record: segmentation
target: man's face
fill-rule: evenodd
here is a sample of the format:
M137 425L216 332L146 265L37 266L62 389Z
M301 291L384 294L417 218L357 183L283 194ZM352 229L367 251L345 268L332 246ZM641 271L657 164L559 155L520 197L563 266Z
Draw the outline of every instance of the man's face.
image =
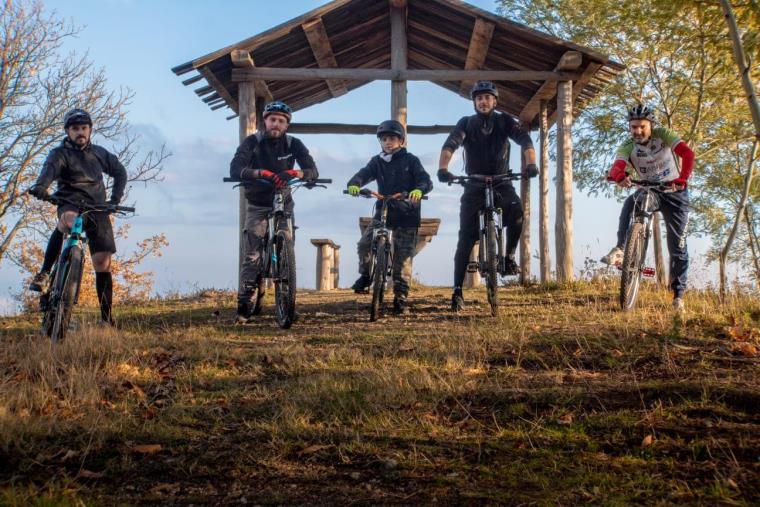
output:
M631 134L636 143L642 144L647 142L651 136L652 129L652 125L650 120L642 119L634 119L629 122L629 127Z
M289 123L286 116L278 114L269 114L264 120L265 127L267 136L271 138L278 138L283 136L287 130Z
M68 138L78 146L83 147L89 142L92 131L91 126L87 124L75 124L69 126L66 130Z
M496 97L489 93L482 93L475 96L474 102L476 111L481 112L479 113L487 114L494 110L497 104L497 100Z
M389 134L384 134L380 136L380 143L382 148L385 153L392 153L396 151L401 148L402 144L402 140L397 136Z

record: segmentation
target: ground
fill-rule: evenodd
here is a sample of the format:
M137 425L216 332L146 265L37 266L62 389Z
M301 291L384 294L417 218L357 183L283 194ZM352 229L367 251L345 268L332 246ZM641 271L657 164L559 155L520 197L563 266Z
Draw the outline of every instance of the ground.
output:
M760 503L760 301L739 296L720 306L710 293L690 293L686 314L675 316L663 292L644 290L638 310L626 314L617 309L614 282L556 287L504 288L499 318L489 317L483 290L466 292L468 307L460 316L449 313L449 289L417 287L411 295L412 316L368 322L369 298L344 291L299 293L299 320L288 332L275 326L270 299L259 321L247 326L234 326L234 295L209 290L190 298L119 307L119 329L114 331L91 324L95 312L78 309L79 330L55 346L37 335L38 315L0 319L0 505L258 504L297 505L458 504L560 505L591 504L664 504L747 505Z

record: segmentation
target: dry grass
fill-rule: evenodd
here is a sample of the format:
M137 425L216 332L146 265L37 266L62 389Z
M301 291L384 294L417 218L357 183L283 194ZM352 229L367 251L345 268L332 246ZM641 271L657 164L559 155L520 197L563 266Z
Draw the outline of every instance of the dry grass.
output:
M299 298L300 319L291 331L277 329L268 307L257 325L233 326L232 296L211 291L193 299L158 302L121 310L119 332L85 323L58 347L35 335L36 316L1 320L0 383L0 505L59 505L133 503L384 504L409 504L438 502L572 505L582 502L613 504L723 503L738 506L760 501L760 381L755 347L760 347L760 303L739 297L719 308L711 294L689 294L687 314L675 317L662 293L645 290L639 310L629 314L617 311L614 286L597 283L558 288L504 289L500 318L488 318L483 291L465 295L473 302L460 317L448 313L448 289L425 288L412 293L413 316L368 323L367 300L344 291L328 294L303 293Z

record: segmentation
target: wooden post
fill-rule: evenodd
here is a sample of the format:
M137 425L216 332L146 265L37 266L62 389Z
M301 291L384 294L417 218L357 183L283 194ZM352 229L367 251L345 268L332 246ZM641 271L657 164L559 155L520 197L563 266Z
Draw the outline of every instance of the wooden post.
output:
M524 217L523 218L523 227L520 242L520 283L524 286L529 284L531 276L531 233L530 229L531 223L531 206L530 183L530 179L521 179L521 198ZM523 159L521 169L524 173L525 166L525 162Z
M311 243L317 247L316 274L316 289L319 291L328 291L334 288L335 277L333 272L335 244L330 239L312 239Z
M332 272L333 276L332 287L334 289L339 289L340 259L340 246L335 244L333 251L333 263Z
M654 243L653 243L655 258L656 280L659 287L665 287L666 283L665 266L664 262L662 238L661 221L661 215L659 211L653 215L653 233Z
M390 0L390 7L391 37L391 70L407 70L407 0ZM398 121L406 128L407 124L407 82L404 80L393 80L391 86L391 118Z
M477 271L473 272L467 272L465 276L464 284L463 288L473 288L481 286L481 280L480 273ZM479 263L479 242L476 242L471 251L471 254L469 260L470 263Z
M545 100L541 100L539 112L539 134L540 140L539 211L540 275L541 284L549 283L551 276L551 262L549 244L549 164L548 141L548 132L547 109Z
M239 141L242 143L245 138L256 132L257 124L257 101L254 82L247 82L238 84ZM247 201L245 197L245 189L240 186L239 197L239 248L238 281L239 289L242 289L242 265L245 254L245 246L244 229L245 225Z
M569 282L574 280L573 261L572 198L573 184L572 161L572 139L571 130L573 121L572 86L572 81L563 81L558 83L557 106L557 191L555 229L555 235L557 262L557 281L562 282Z

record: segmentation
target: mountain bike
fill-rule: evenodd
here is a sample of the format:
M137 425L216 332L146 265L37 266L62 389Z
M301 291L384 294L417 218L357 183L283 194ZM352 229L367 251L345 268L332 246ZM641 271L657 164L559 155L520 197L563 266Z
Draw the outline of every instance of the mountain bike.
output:
M274 194L272 208L267 217L268 223L267 236L265 240L262 271L260 275L261 279L269 279L273 281L275 290L275 317L278 324L283 330L291 327L295 319L296 297L296 262L294 250L294 229L293 214L285 209L286 188L276 188ZM295 178L288 181L288 185L291 191L301 187L312 189L317 187L326 188L324 184L332 183L331 179L302 180ZM269 184L266 180L248 181L225 177L222 181L238 183L235 187ZM258 314L261 310L262 285L261 280L254 281L259 288L253 313Z
M74 305L78 302L85 257L84 252L84 247L88 240L84 233L84 220L87 214L94 212L101 212L111 214L133 213L136 208L106 204L95 205L80 201L76 201L54 196L43 199L55 205L69 204L77 208L77 214L73 226L67 236L60 255L52 271L48 286L42 293L40 297L40 307L44 313L42 323L42 333L50 338L54 343L64 339L68 329Z
M374 322L382 316L384 295L388 280L392 274L393 264L393 231L387 227L387 217L388 209L387 202L394 199L403 200L408 198L408 192L385 195L363 188L358 195L365 198L377 198L380 208L380 214L379 223L373 226L373 236L370 251L370 273L372 300L370 311L370 320ZM349 194L348 190L344 190L343 194ZM426 200L427 196L421 198Z
M618 266L621 271L620 293L619 297L621 309L628 312L634 308L638 295L642 276L655 277L655 268L645 266L646 255L649 241L652 233L652 219L654 214L659 208L658 191L667 191L671 186L658 182L651 182L633 179L631 183L639 187L634 196L634 206L631 216L631 221L628 229L622 264Z
M493 317L498 315L498 275L506 276L506 259L502 220L502 210L496 207L495 200L495 186L501 182L518 180L524 178L523 174L513 173L494 175L474 175L454 177L448 184L457 184L485 189L485 205L478 211L479 221L479 240L480 244L478 262L468 265L468 272L478 272L485 278L488 300Z

